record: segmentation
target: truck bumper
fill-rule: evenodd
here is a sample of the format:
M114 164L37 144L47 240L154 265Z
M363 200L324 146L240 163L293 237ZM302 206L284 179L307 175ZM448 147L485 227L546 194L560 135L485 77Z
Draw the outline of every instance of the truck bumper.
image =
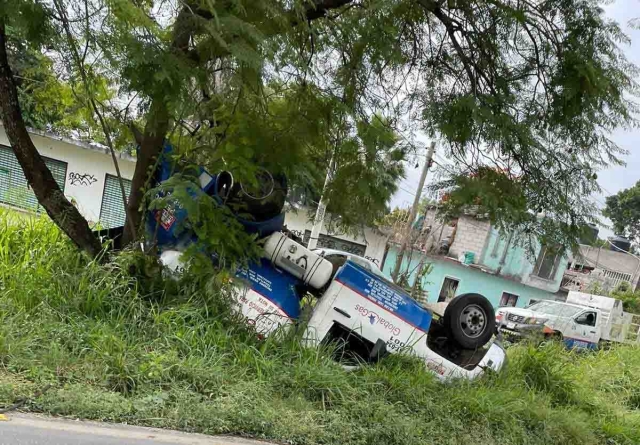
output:
M527 336L539 334L543 334L545 326L543 325L520 324L518 323L506 323L502 322L504 323L499 324L497 330L500 333L506 336L517 337Z

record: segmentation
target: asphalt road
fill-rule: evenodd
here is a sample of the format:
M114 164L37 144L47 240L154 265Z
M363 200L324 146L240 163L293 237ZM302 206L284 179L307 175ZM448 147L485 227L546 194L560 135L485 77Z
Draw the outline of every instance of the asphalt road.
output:
M72 421L25 414L9 413L7 421L0 421L0 445L83 445L87 444L96 445L269 445L264 442L225 437L183 433L174 431L81 421Z

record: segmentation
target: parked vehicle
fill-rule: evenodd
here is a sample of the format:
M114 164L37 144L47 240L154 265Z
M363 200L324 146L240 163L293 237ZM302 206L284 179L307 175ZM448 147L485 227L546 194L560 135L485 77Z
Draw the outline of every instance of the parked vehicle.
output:
M435 321L431 312L419 304L364 259L344 252L322 249L311 251L282 231L284 220L282 212L284 200L273 196L273 190L286 183L283 177L279 182L272 175L263 175L257 180L268 182L258 189L268 190L269 205L264 205L257 194L243 194L244 187L233 183L229 174L212 175L202 169L200 175L200 190L192 190L195 197L209 196L223 206L231 198L237 202L250 199L249 213L255 217L247 220L247 205L240 221L248 232L257 234L264 242L264 253L260 260L238 270L233 281L236 290L234 306L255 329L260 336L270 336L287 329L301 318L301 298L309 292L319 298L312 310L303 339L307 346L317 346L324 343L339 342L344 353L361 361L374 361L388 353L407 353L421 358L428 369L441 379L460 378L474 379L489 369L497 371L504 365L506 354L499 341L493 339L495 314L490 302L479 294L458 295L449 305L443 317ZM171 270L179 271L182 266L181 251L197 240L194 233L188 230L188 214L178 205L150 211L146 230L159 248L161 261ZM175 170L163 161L158 176L167 179L166 169ZM224 191L224 200L220 195Z
M537 334L562 340L568 347L573 348L596 349L602 342L615 342L635 344L640 344L640 315L630 314L623 311L622 302L613 298L575 292L570 292L566 302L559 302L547 300L540 301L526 308L500 307L496 313L496 321L499 332L507 335L518 336Z

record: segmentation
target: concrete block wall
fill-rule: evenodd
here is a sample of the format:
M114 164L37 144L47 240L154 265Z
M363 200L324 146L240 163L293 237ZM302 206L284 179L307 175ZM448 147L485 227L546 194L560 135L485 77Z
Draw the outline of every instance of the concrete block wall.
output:
M433 208L427 210L422 227L423 230L431 229L429 233L425 238L423 249L429 252L438 247L441 240L451 236L453 232L454 228L441 220L437 219L437 210Z
M457 258L464 252L473 252L475 255L474 263L480 261L481 256L487 243L487 240L492 226L488 220L481 220L471 216L462 215L458 220L457 228L455 234L455 238L449 250L449 256Z

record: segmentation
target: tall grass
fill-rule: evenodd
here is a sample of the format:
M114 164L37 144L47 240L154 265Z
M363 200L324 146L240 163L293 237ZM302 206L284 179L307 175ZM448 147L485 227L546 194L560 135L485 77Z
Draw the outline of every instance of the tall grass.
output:
M87 261L47 219L12 220L9 213L0 216L0 404L8 404L50 383L55 386L27 407L35 411L212 433L228 433L275 439L297 444L599 444L615 445L640 444L640 351L626 346L588 354L570 353L554 343L538 348L525 345L510 348L507 371L472 382L437 383L418 361L396 355L354 372L346 372L331 359L331 350L303 348L293 332L282 338L259 341L228 310L225 284L216 275L201 273L178 282L164 281L155 265L128 251L102 265Z

